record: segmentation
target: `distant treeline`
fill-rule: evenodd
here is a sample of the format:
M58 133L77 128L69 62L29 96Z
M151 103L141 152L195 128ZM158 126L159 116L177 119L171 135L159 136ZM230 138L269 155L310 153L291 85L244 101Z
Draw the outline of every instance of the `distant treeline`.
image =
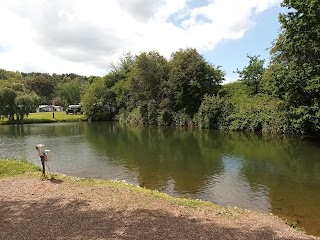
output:
M81 97L89 86L100 77L90 77L80 76L76 74L60 74L62 75L54 74L50 75L46 73L31 73L13 72L0 69L0 116L8 117L11 121L15 120L22 121L24 117L35 110L38 105L43 104L51 104L61 106L67 106L70 104L80 103Z
M264 67L264 60L257 56L248 56L248 64L242 69L238 69L239 78L237 82L222 85L224 78L224 73L221 68L212 65L206 61L202 55L192 48L182 49L172 54L170 59L166 59L157 52L143 52L135 56L129 53L122 56L117 63L111 66L111 70L105 77L85 77L74 74L52 75L37 73L30 74L0 70L0 114L13 117L13 113L24 106L27 97L34 100L28 101L34 103L51 103L64 106L81 102L83 108L89 119L95 121L116 120L127 123L148 125L190 127L240 131L257 131L271 133L285 133L319 135L320 128L320 20L318 16L320 11L320 2L311 0L300 1L294 0L284 0L281 5L289 9L286 13L280 14L281 32L270 48L272 58L268 66ZM9 111L8 106L12 106L13 110Z

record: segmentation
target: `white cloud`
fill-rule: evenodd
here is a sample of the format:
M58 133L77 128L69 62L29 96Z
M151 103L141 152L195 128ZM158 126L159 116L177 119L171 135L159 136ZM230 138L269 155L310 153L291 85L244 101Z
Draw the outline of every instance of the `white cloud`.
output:
M0 67L8 70L29 71L39 71L52 73L73 72L86 75L105 73L108 62L117 60L120 55L129 50L134 53L150 50L156 50L167 57L179 48L194 47L203 52L211 50L223 39L237 39L242 37L248 30L254 26L253 16L271 7L279 4L280 0L213 0L204 2L202 7L192 7L197 0L66 0L0 0Z

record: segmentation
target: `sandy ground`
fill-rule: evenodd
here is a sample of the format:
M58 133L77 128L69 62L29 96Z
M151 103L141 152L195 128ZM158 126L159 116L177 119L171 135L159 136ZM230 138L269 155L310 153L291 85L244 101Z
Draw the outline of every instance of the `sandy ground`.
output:
M302 233L291 228L278 218L274 216L247 211L213 207L190 208L181 206L162 199L157 199L147 194L137 192L129 189L100 184L90 185L64 180L42 181L38 178L25 175L0 179L0 239L131 239L246 239L289 239L319 239Z

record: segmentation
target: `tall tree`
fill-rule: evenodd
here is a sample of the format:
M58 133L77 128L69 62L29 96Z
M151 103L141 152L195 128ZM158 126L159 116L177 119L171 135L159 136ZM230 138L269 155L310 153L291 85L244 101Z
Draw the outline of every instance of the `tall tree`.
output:
M74 79L62 84L59 87L57 92L58 96L60 96L65 106L67 106L71 104L76 104L80 103L81 96L84 90L82 85L80 81L76 79Z
M38 95L43 98L43 103L48 103L54 91L54 85L52 81L42 76L37 76L32 79L27 81L27 85L29 89L33 91Z
M20 121L24 119L24 116L28 116L30 112L34 111L40 102L40 97L33 92L31 93L19 92L21 93L18 93L15 99L15 108L16 108L15 112L18 120L20 120Z
M291 131L305 134L316 133L320 133L320 125L319 121L320 111L320 20L319 16L320 10L320 1L316 0L283 0L281 5L287 8L288 12L280 15L279 20L281 24L281 32L278 38L274 43L271 53L273 54L273 63L281 64L286 68L287 72L285 87L285 99L287 103L288 115L290 122Z
M108 86L111 87L114 92L116 96L115 98L117 108L120 109L125 107L128 102L129 88L129 76L134 66L135 60L136 57L131 54L131 52L130 52L123 54L119 59L118 63L113 64L115 63L110 64L111 72L106 76L109 80L108 82Z
M6 87L5 87L1 89L0 90L0 115L8 116L9 118L9 120L14 120L15 110L15 99L17 95L17 92L10 88Z
M214 94L218 92L220 84L221 84L224 78L224 74L218 67L216 68L208 63L203 56L198 53L196 49L189 48L184 50L180 50L172 54L171 59L169 64L170 68L169 78L167 83L169 91L169 97L172 108L175 112L182 111L190 115L194 115L197 111L205 94Z
M279 20L281 24L281 32L278 38L274 43L271 53L273 54L273 62L282 64L288 69L287 86L287 99L292 106L297 106L304 105L309 106L319 102L320 96L320 20L319 16L320 10L320 2L317 0L284 0L281 5L289 9L289 12L279 15Z
M86 114L90 120L94 120L98 121L105 120L112 120L116 112L115 105L115 96L114 92L110 89L108 81L108 77L104 77L102 78L98 78L92 83L83 96L81 101L83 109Z
M163 84L166 80L168 75L168 64L166 59L157 52L151 52L144 52L137 56L135 62L131 71L130 70L129 79L130 99L134 105L139 102L149 101L153 101L157 104L159 104L164 95L162 88Z
M265 70L264 68L264 64L265 60L259 59L260 56L252 56L248 55L247 57L249 58L249 62L248 66L246 66L241 70L237 69L237 71L236 71L239 75L241 79L240 80L244 82L253 94L255 94L259 93L259 90L263 74Z

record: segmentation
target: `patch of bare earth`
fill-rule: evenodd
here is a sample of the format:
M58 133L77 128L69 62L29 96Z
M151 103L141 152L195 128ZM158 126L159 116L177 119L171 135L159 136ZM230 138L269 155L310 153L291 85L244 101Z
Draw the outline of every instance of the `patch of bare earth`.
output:
M0 239L185 239L267 239L320 239L315 237L305 235L291 228L275 216L245 211L221 208L212 206L195 208L183 207L163 199L157 199L150 195L124 188L119 188L104 184L87 185L67 180L43 181L36 177L24 176L18 176L0 179Z

